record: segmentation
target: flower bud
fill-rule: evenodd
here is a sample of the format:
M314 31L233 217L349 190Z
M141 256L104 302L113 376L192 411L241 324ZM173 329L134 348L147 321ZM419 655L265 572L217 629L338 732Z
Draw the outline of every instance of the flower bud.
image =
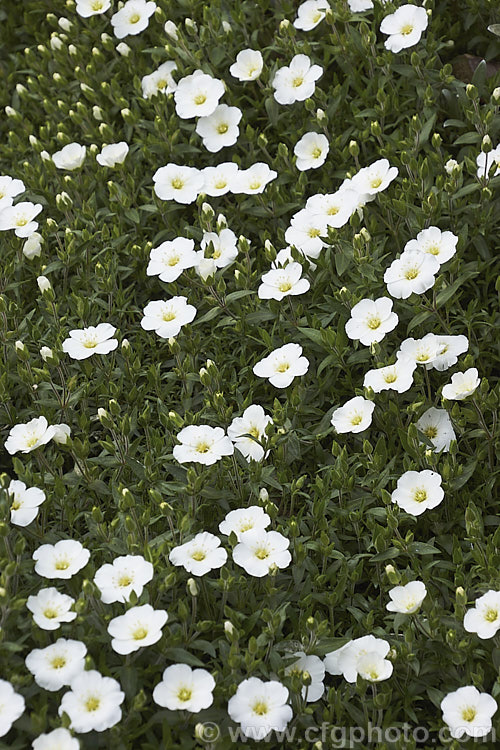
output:
M232 32L232 28L231 24L226 21L222 21L222 27L225 33L228 34Z
M72 23L67 18L63 17L62 17L58 19L58 23L61 28L65 31L69 32L70 31L72 27Z
M355 158L360 155L359 154L360 150L357 141L353 140L351 140L348 147L350 155L354 157Z
M194 597L198 596L198 587L195 580L193 578L189 578L187 582L187 588L190 595Z
M495 102L499 102L500 100L500 87L496 87L493 91L492 94L492 98Z
M481 147L481 151L484 153L489 153L492 149L492 142L490 136L486 134L483 138L482 140Z
M164 30L167 35L172 39L176 41L179 37L178 36L177 27L175 23L170 20L169 20L165 23L164 28Z
M37 277L37 283L39 288L42 293L52 290L52 286L48 278L47 277L42 275Z
M48 359L53 357L53 350L46 346L43 346L40 350L40 355L45 363Z
M25 257L31 260L41 254L41 246L43 241L42 237L39 233L35 232L30 235L23 245L22 251Z
M131 51L131 48L124 42L120 42L116 47L117 52L122 56L127 58Z

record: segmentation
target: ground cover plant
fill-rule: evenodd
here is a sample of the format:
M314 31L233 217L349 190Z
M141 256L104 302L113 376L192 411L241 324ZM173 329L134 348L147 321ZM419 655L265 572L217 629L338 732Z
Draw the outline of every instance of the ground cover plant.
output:
M436 748L496 747L500 733L500 532L496 488L498 440L498 263L500 160L500 10L493 0L426 1L423 6L378 0L212 1L29 0L1 9L0 227L1 445L0 509L0 748L43 750L267 747Z

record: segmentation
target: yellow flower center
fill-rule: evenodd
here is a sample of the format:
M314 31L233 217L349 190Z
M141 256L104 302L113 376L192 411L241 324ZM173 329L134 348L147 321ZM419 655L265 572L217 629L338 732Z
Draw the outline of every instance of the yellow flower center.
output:
M355 426L359 425L362 421L362 415L358 414L355 414L351 419L351 423L354 427Z
M131 16L130 15L129 22L132 24L136 24L140 19L140 14L139 14L136 13Z
M292 284L288 281L284 281L279 284L278 288L280 292L284 293L288 292L292 288Z
M416 361L419 362L425 362L429 360L431 355L427 352L418 352L416 356Z
M263 560L269 557L270 553L268 549L264 547L256 548L255 555L259 560Z
M175 319L176 316L174 312L170 311L165 311L162 315L162 320L166 322L169 322Z
M133 577L128 574L122 574L119 578L117 584L118 582L118 586L122 587L126 587L130 586L133 581Z
M89 696L84 705L87 711L90 712L96 711L99 708L100 704L100 699L94 696Z
M498 616L498 611L492 608L489 608L486 612L484 618L487 622L494 622L497 620Z
M204 104L205 103L207 98L206 95L199 93L201 94L196 95L194 99L194 103L199 106Z
M43 611L43 615L48 619L55 619L58 615L58 611L50 607L48 607Z
M367 321L367 326L372 330L376 330L381 324L381 319L376 316L372 316L374 317L370 317Z
M310 228L308 231L308 233L309 237L314 238L320 236L320 230L317 228Z
M178 190L182 189L184 185L184 181L179 177L176 177L171 180L171 184L174 189Z
M407 269L404 275L407 280L413 280L418 277L419 273L419 269L414 267L412 268Z
M431 254L435 256L439 255L440 249L438 245L429 245L427 249L427 253Z
M197 550L191 554L192 559L198 562L199 562L203 561L206 557L206 553L202 550Z
M249 434L256 438L259 438L260 434L259 429L255 426L251 426L248 431Z
M282 373L286 372L290 367L290 364L287 362L283 362L278 365L277 364L276 370L277 372Z
M102 10L103 4L102 0L93 0L93 1L91 4L91 9L94 11Z
M200 441L196 446L196 452L204 454L210 451L211 445L205 441Z
M312 14L312 19L311 19L313 23L317 23L323 18L323 14L321 11L317 10Z
M169 257L167 261L167 265L172 267L178 264L180 257L177 255L173 255Z
M27 438L26 443L26 447L30 448L34 446L35 446L39 439L37 435L31 433L30 437Z
M52 659L51 664L52 668L56 669L60 669L66 665L66 659L62 656L57 656Z
M220 190L224 189L227 185L227 180L221 179L215 183L215 188L218 190Z
M385 374L384 377L384 379L386 383L394 383L397 379L397 375L393 372Z
M23 506L19 499L15 499L12 504L11 506L11 510L16 511Z
M25 226L28 222L26 218L24 217L18 217L16 221L16 225L19 227Z
M433 439L437 437L438 431L436 427L431 425L431 426L426 427L423 431L426 436L432 440Z
M414 28L412 24L409 23L402 27L402 28L400 33L405 36L411 34Z
M222 123L217 126L217 132L220 134L224 134L228 131L229 127L228 124L224 123Z
M82 342L84 348L91 349L96 347L98 343L98 342L95 336L87 336Z
M370 185L372 189L374 189L379 188L382 183L382 178L378 176L377 176L370 181Z
M261 716L267 714L268 710L268 708L267 704L263 701L257 701L253 706L253 712L258 715Z
M218 259L221 255L221 253L219 249L214 249L214 251L212 254L212 258L214 259Z
M157 83L157 89L163 89L167 87L168 83L168 81L164 79L160 79Z
M178 699L183 702L186 702L190 700L192 696L192 690L189 689L185 687L181 688L180 688L177 694Z
M464 721L471 722L476 718L477 712L475 708L473 707L467 707L462 710L462 717Z
M314 159L318 159L322 154L322 152L321 148L317 147L315 148L314 148L312 152L312 156Z
M65 570L69 568L69 561L65 558L60 558L56 561L55 565L55 569L58 570Z
M414 501L418 503L424 502L427 498L427 492L425 489L421 488L414 491L413 496Z
M253 190L256 190L260 188L262 183L261 182L260 180L254 180L254 181L250 183L249 187Z
M240 525L239 529L240 533L244 533L244 532L254 528L254 526L253 522L249 520L242 523Z
M143 626L139 626L134 630L132 634L134 640L142 640L146 637L148 633L148 629L147 628Z
M300 87L303 83L304 81L303 77L299 77L301 76L294 78L292 82L292 86L296 88Z

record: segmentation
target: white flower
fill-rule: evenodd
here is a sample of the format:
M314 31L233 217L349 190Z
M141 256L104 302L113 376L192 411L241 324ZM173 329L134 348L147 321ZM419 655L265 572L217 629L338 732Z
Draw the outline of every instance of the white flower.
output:
M315 259L319 256L321 251L326 244L322 237L327 235L327 221L324 215L315 214L309 209L305 208L297 212L291 219L290 224L285 233L285 241L300 250L305 256Z
M328 140L325 135L314 132L308 132L295 144L294 153L297 158L296 162L296 166L299 171L305 171L309 169L315 169L323 165L329 152L329 145ZM316 0L306 0L314 2Z
M101 592L101 601L107 604L115 602L124 602L128 601L133 591L139 599L143 591L145 585L153 579L153 565L139 555L127 555L115 558L112 564L104 564L95 572L94 583Z
M17 237L26 238L33 234L38 228L38 222L34 221L35 217L42 211L42 205L29 202L20 202L15 205L9 206L0 211L0 231L14 229Z
M394 390L400 393L406 392L413 385L413 375L417 365L413 360L403 358L399 358L395 364L376 369L369 370L365 375L363 385L366 389L369 387L376 393L386 390Z
M238 254L237 241L235 233L228 228L223 228L219 233L213 232L204 232L201 242L201 250L197 254L197 265L205 258L208 258L214 262L215 268L223 268L231 264L236 258Z
M37 284L41 293L43 294L43 293L52 289L52 286L50 281L46 276L42 275L37 277Z
M445 170L448 175L452 175L454 173L455 169L459 168L459 163L454 159L448 159L444 166Z
M423 32L427 28L428 22L427 12L425 8L408 4L399 7L394 13L387 16L383 19L380 28L381 33L389 35L384 44L384 47L394 53L398 53L403 49L413 46L419 42Z
M489 693L480 693L475 686L465 686L445 696L440 705L443 715L443 720L448 726L452 737L460 739L465 735L476 738L486 736L492 728L491 718L498 708L496 700Z
M372 9L374 6L372 0L347 0L349 8L352 12L363 12Z
M182 78L178 83L174 96L177 115L182 119L189 119L195 117L205 117L210 115L215 111L220 99L224 93L224 85L222 81L204 73L198 69L192 74Z
M236 693L230 699L228 703L228 712L231 719L240 724L243 735L256 741L263 740L273 731L279 732L284 731L293 714L292 708L287 704L289 693L287 688L277 681L271 681L265 682L255 677L250 677L239 684Z
M275 90L274 97L278 103L285 105L291 104L297 101L303 101L310 97L314 94L315 86L315 82L320 78L323 73L323 68L318 65L312 65L309 56L302 54L298 54L293 57L289 66L284 66L277 70L272 82L272 86Z
M302 272L302 266L296 262L292 262L287 264L284 268L271 270L262 276L262 282L258 289L258 295L260 299L274 299L280 301L285 297L291 295L299 295L308 291L310 287L310 282L306 279L301 278Z
M267 531L262 528L254 527L239 534L239 542L233 550L233 561L242 568L250 575L257 577L263 577L269 573L271 567L276 567L282 569L288 567L292 558L288 550L289 540L277 531Z
M413 581L403 586L396 586L389 591L390 602L386 605L386 609L393 612L405 614L412 614L417 612L427 594L427 590L425 584L420 581Z
M270 169L266 163L260 162L256 162L249 168L245 170L239 170L235 175L231 184L231 191L236 194L240 193L251 194L259 194L263 192L268 184L278 176L276 171Z
M394 329L397 325L399 320L397 314L392 311L393 303L391 299L387 297L381 297L375 300L364 299L357 303L351 310L351 317L345 325L345 330L348 337L354 340L359 340L364 346L369 346L373 343L382 341L386 334Z
M312 655L307 655L302 650L293 654L298 660L286 668L285 673L289 675L297 674L302 676L304 672L308 673L311 679L310 684L302 687L301 693L302 697L307 702L314 702L320 700L324 692L324 687L325 667L323 662L318 656Z
M104 14L111 6L111 0L76 0L76 12L82 17L87 18L96 15Z
M167 35L172 39L175 41L177 41L179 37L176 24L170 20L167 20L164 26L164 30Z
M71 733L67 729L60 727L48 733L43 733L33 740L32 746L32 750L80 750L80 744L78 740L72 737Z
M176 547L172 549L169 555L169 561L176 566L183 566L186 571L196 576L202 576L211 570L219 568L223 566L227 559L227 553L225 549L220 546L221 542L218 537L208 532L201 532L188 542Z
M150 604L139 606L134 606L123 615L114 618L110 621L107 629L112 638L111 645L114 651L123 655L129 654L138 650L143 647L151 645L159 641L162 636L162 629L169 617L165 610L155 610Z
M360 396L349 399L345 404L334 411L331 418L331 423L334 427L337 433L358 433L363 431L369 427L372 421L372 414L376 404Z
M150 302L143 310L144 316L141 321L141 326L145 331L153 330L162 338L169 338L177 336L183 326L191 322L196 315L197 311L195 307L187 303L187 298L183 296L175 296L167 300L159 300Z
M396 488L391 495L392 502L396 503L401 509L414 516L419 516L425 511L436 507L441 503L444 497L444 492L441 486L442 479L439 473L428 469L421 471L407 471L398 479Z
M143 77L141 82L143 97L147 99L155 96L160 93L165 94L173 93L177 89L177 84L172 75L173 71L177 69L176 63L172 61L167 61L160 65L158 69L152 73Z
M217 152L224 147L230 146L235 144L239 135L239 129L238 125L242 116L241 110L237 107L232 107L225 104L219 104L214 111L210 115L199 118L195 129L197 134L201 136L203 140L203 144L207 150L213 153Z
M209 278L215 275L217 270L217 266L215 262L212 258L205 258L203 253L198 253L198 260L197 265L195 269L197 274L205 281Z
M397 167L391 167L388 159L379 159L367 167L361 168L351 181L351 188L362 194L366 194L373 195L386 189L399 173Z
M25 702L24 697L15 691L10 682L0 679L0 737L4 736L10 729L12 725L23 713L25 709Z
M59 169L63 169L71 171L81 167L85 159L86 153L86 147L76 142L72 142L53 154L52 159L55 165Z
M223 195L231 191L234 180L239 170L238 165L233 162L223 162L214 167L205 167L202 171L204 181L203 192L210 196L216 196Z
M397 358L409 359L417 364L424 365L432 363L439 353L439 347L438 338L432 333L428 333L421 339L408 338L403 341L397 354Z
M263 58L261 52L253 49L244 49L237 54L236 62L232 64L229 70L231 75L241 81L249 81L257 79L261 74L263 67Z
M385 659L390 649L390 645L387 641L377 638L372 635L368 635L351 641L341 648L326 655L325 662L326 669L332 674L343 674L345 681L355 684L358 674L365 679L376 682L388 678L392 674L393 668L391 662Z
M448 413L444 410L431 407L420 417L416 424L417 429L424 433L435 447L434 452L448 452L452 440L457 439Z
M443 386L442 393L443 398L450 400L463 400L474 392L480 384L480 380L477 368L470 368L464 372L459 372L452 375L451 382Z
M183 237L178 237L173 240L161 243L158 247L151 250L149 263L146 270L147 276L159 276L160 280L167 283L175 281L182 273L186 269L194 267L197 263L198 258L197 254L194 250L194 241Z
M46 417L33 418L29 423L15 425L11 430L4 446L8 453L12 455L17 452L28 453L43 445L47 444L54 436L56 430L54 426L49 426Z
M328 10L330 6L327 0L305 0L299 7L297 11L297 17L293 24L295 28L305 31L309 31L313 29L325 18L326 10Z
M204 181L203 173L196 168L169 163L165 166L158 169L153 175L154 189L156 195L163 200L174 200L183 204L189 204L195 201L199 193L203 191Z
M36 561L35 572L41 576L52 579L56 578L65 579L69 579L83 568L88 563L90 556L89 550L85 549L79 541L68 539L58 541L55 545L45 544L37 548L31 557Z
M224 456L232 455L234 451L234 447L229 437L226 436L223 429L219 427L214 428L207 425L191 425L184 428L178 433L177 438L180 444L173 447L173 456L180 463L194 462L206 465L212 465Z
M13 178L7 175L2 175L0 178L0 212L5 208L12 206L14 197L15 197L26 191L25 185L21 180Z
M466 631L477 634L480 639L488 639L494 637L500 628L500 591L489 590L476 600L474 608L468 610L465 615L463 624Z
M79 733L85 733L93 730L99 732L110 728L119 722L123 716L120 706L125 696L118 681L109 677L105 677L95 670L81 672L71 681L71 690L63 696L59 709L59 715L66 713L70 718L70 728Z
M156 685L153 691L153 700L159 705L170 710L185 710L191 713L196 713L211 706L213 702L213 691L215 687L215 680L207 670L201 669L192 669L188 664L174 664L164 670L161 682Z
M146 29L149 24L149 20L156 10L156 4L153 2L146 2L146 0L128 0L120 10L111 16L111 23L114 28L114 33L117 38L121 39L129 35L137 35Z
M42 346L40 350L40 355L45 363L48 359L53 357L53 350L46 346Z
M68 640L60 637L55 643L50 645L45 648L32 650L25 659L26 667L33 675L36 683L41 687L50 691L56 691L65 685L69 685L74 677L85 669L85 656L87 652L87 648L84 643L76 640Z
M30 524L37 516L39 507L46 500L46 496L42 489L34 487L27 489L24 482L17 480L12 480L9 485L8 489L8 493L11 498L11 504L10 508L11 514L10 519L13 524L24 527Z
M405 244L404 252L411 250L417 250L421 252L433 255L438 261L440 265L448 261L455 255L458 237L449 231L442 232L438 227L431 226L417 234L417 238L409 241Z
M62 344L62 350L69 355L72 359L81 360L86 359L95 354L105 355L115 350L118 345L118 341L113 338L116 331L115 327L107 323L100 323L96 327L92 326L87 328L71 330L69 333L69 338L65 339Z
M449 336L445 336L437 335L439 350L437 357L430 363L426 365L426 369L435 369L439 371L443 371L456 364L458 360L458 356L468 350L469 344L467 337L463 335Z
M25 257L30 260L41 255L41 248L43 241L42 236L37 232L33 232L28 238L24 244L22 251Z
M334 193L328 194L317 194L310 197L307 201L305 207L311 215L319 217L320 221L328 226L335 228L339 228L345 225L358 207L359 199L359 195L356 191L346 188L342 188Z
M266 440L266 436L265 432L267 425L272 424L273 421L271 417L265 414L264 409L258 405L251 405L246 408L241 417L234 418L227 430L228 437L231 439L235 446L249 462L252 459L256 461L261 461L264 457L265 452L260 443ZM253 437L245 437L245 435L250 435Z
M62 423L53 426L54 428L54 432L53 439L55 443L63 445L67 443L69 436L70 438L71 429L68 424Z
M277 388L286 388L291 384L295 377L299 377L305 374L308 370L309 366L309 362L306 357L302 356L302 347L294 343L290 343L273 350L270 355L262 359L254 365L253 372L256 376L269 379L270 383Z
M228 536L234 531L239 541L244 532L254 529L259 531L264 530L269 526L271 520L267 513L259 506L251 506L230 511L219 525L219 531L223 534Z
M435 275L439 272L440 264L435 256L415 250L408 250L403 252L399 259L394 260L384 274L384 280L390 295L398 299L407 299L412 293L421 294L431 288L435 282Z
M487 153L481 151L476 159L477 171L477 176L479 179L484 178L486 179L500 175L500 144ZM490 176L490 171L494 165L495 169Z
M45 630L58 630L62 622L72 622L77 616L76 612L71 611L71 607L76 601L69 596L60 593L53 587L48 587L40 590L37 595L32 595L28 597L26 606L32 612L34 622L41 628Z
M96 161L102 166L112 168L119 164L123 163L129 151L129 145L124 141L106 145L101 148L101 153L96 156Z

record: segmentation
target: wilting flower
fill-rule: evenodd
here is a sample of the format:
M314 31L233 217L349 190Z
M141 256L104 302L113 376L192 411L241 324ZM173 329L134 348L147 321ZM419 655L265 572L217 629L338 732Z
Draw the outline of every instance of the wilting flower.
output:
M10 729L12 725L23 713L25 709L25 701L24 697L15 691L10 682L0 679L0 737L4 736Z
M250 576L261 577L267 575L272 567L285 568L290 564L292 558L288 550L289 540L277 531L267 531L262 528L254 527L239 534L239 542L233 550L233 559L236 564L242 567Z
M20 526L28 526L36 517L40 506L46 498L44 491L35 487L27 488L24 482L17 480L12 480L9 485L8 489L8 493L11 498L11 504L10 508L11 514L10 519L13 524Z
M297 17L294 22L295 28L305 31L309 31L313 29L325 18L326 12L330 6L328 0L305 0L299 7L297 11Z
M310 677L310 684L303 686L301 692L302 698L309 702L314 702L320 700L324 692L324 687L325 667L323 662L318 656L312 655L307 655L302 650L293 654L298 660L286 668L285 673L289 675L302 675L306 672Z
M169 555L169 561L176 566L183 566L186 571L196 576L202 576L213 569L221 568L227 560L227 553L225 549L220 546L221 542L218 537L208 532L200 532L190 541L172 549Z
M224 519L219 525L219 531L223 534L228 536L234 531L239 541L244 532L254 529L257 530L265 530L271 522L270 516L259 506L248 506L250 507L237 509L229 512Z
M33 234L38 228L38 222L34 221L35 217L42 211L42 205L29 202L21 202L5 208L0 212L0 231L13 229L17 237L26 238Z
M52 160L57 168L71 171L81 167L85 159L86 153L86 147L76 142L72 142L63 147L63 148L52 155Z
M263 740L273 731L282 732L294 715L292 709L287 703L289 693L287 688L277 681L271 681L265 682L255 677L250 677L239 684L235 695L231 697L228 703L228 712L231 719L237 723L241 724L241 730L244 735L256 741Z
M427 28L428 22L427 12L425 8L408 4L399 7L394 13L386 16L382 21L380 28L381 33L389 36L383 45L389 50L394 53L398 53L403 49L413 46L419 42L423 32Z
M158 247L151 250L149 263L146 270L147 276L159 276L160 280L167 283L175 281L181 274L184 270L196 266L198 257L194 249L194 240L182 237L178 237L173 240L161 243Z
M154 13L157 5L153 2L146 2L146 0L127 0L121 9L115 13L111 18L111 23L114 28L114 33L117 38L121 39L129 35L136 35L142 32L148 27L150 18Z
M427 590L425 584L420 581L413 581L403 586L397 586L389 591L389 596L391 600L386 606L387 610L398 613L407 614L412 614L417 612L427 594Z
M41 629L48 630L55 630L59 628L62 622L71 622L77 617L77 613L70 610L75 600L69 596L59 593L55 587L49 587L39 591L37 595L32 595L28 597L26 605L28 609L32 612L34 621Z
M153 175L154 189L156 195L163 200L172 200L184 204L189 204L195 201L198 195L203 190L204 180L202 172L194 167L182 166L170 163L165 166L158 169Z
M361 396L357 396L349 400L345 404L334 411L331 418L331 423L338 433L349 433L347 432L357 433L361 432L368 428L372 421L372 416L375 405L373 402L366 399Z
M101 148L101 153L96 156L96 160L101 166L105 166L111 168L115 167L118 164L122 164L127 156L129 149L129 145L124 141L106 145Z
M459 372L452 375L451 382L443 386L442 393L444 399L451 400L462 400L473 394L479 385L480 381L477 368L470 368L464 372Z
M309 362L306 358L302 356L302 347L294 343L290 343L276 349L269 355L260 360L253 368L254 374L260 377L269 379L270 383L277 388L286 388L292 383L295 377L299 377L305 374L309 367Z
M424 433L435 447L434 452L448 452L452 440L456 439L451 420L446 410L430 407L420 418L416 424L417 429Z
M444 492L441 486L442 479L439 473L427 469L422 471L407 471L398 479L397 488L393 491L391 496L392 502L396 503L401 509L414 516L419 516L426 510L434 508L440 504L444 497Z
M294 153L297 158L296 162L296 166L299 171L305 171L309 169L315 169L323 165L327 157L329 150L329 145L328 140L325 135L314 132L308 132L295 144Z
M235 446L249 462L252 459L256 461L261 461L264 457L265 451L260 443L266 440L266 436L265 431L267 426L273 422L272 418L264 413L264 409L258 405L251 405L244 410L243 416L234 418L227 430L228 437L231 439Z
M431 288L435 282L435 275L439 272L440 264L435 256L415 250L405 250L399 259L394 260L384 274L384 280L390 295L398 299L407 299L412 293L421 294Z
M438 261L440 265L448 261L455 255L458 238L456 235L449 231L442 232L438 227L432 226L423 230L417 234L417 238L406 243L404 251L414 250L433 255Z
M451 737L460 739L465 735L476 738L485 736L491 731L492 725L491 719L498 707L497 702L489 693L480 693L475 686L465 686L445 696L440 705L443 715L443 721L449 726Z
M30 260L41 255L41 248L43 241L42 236L37 232L33 232L27 239L23 246L22 253L23 251L24 256Z
M242 117L242 113L240 109L236 107L232 107L225 104L219 104L216 108L210 115L199 118L196 127L196 133L202 137L205 148L212 153L219 152L222 148L236 144L239 134L239 129L238 125Z
M236 62L232 64L229 70L231 75L241 81L249 81L257 79L261 74L263 67L263 58L261 52L253 49L244 49L237 54Z
M139 599L143 591L144 587L153 577L153 565L139 555L128 555L115 558L112 564L104 564L95 572L94 583L101 592L101 601L107 604L115 602L124 602L128 601L133 591Z
M187 298L183 296L176 296L166 300L159 300L150 302L143 310L144 316L141 321L141 326L145 331L154 330L160 338L169 338L177 336L183 326L191 322L196 315L197 311L195 307L187 303Z
M464 617L464 628L467 632L476 633L480 639L488 639L494 637L500 628L500 591L489 590L476 600L474 608L468 610Z
M29 423L15 425L11 430L4 446L8 453L12 455L17 452L28 453L43 445L47 444L54 436L56 430L54 426L49 426L46 417L33 418Z
M309 56L302 54L298 54L293 57L289 66L285 66L277 70L272 82L272 86L275 90L274 97L278 103L286 105L312 97L315 89L315 82L320 78L323 73L323 68L318 65L312 65Z
M59 638L56 642L42 649L34 649L28 655L25 661L27 669L33 674L36 683L41 687L50 691L58 691L65 685L69 685L74 677L85 669L85 656L87 652L87 648L83 642Z
M110 621L107 629L112 638L111 645L114 651L123 655L133 653L141 648L154 644L162 638L162 629L168 618L166 610L155 610L150 604L140 606L134 606L123 615L114 618Z
M363 345L368 346L375 342L381 342L386 334L394 329L398 323L398 317L396 313L392 311L393 301L387 297L382 297L375 300L364 299L357 303L351 310L351 317L347 322L345 326L345 330L348 337L354 340L359 340Z
M258 289L258 295L260 299L274 299L280 301L285 297L290 295L294 296L302 294L308 291L310 287L310 283L307 279L301 278L302 274L302 266L296 262L292 262L287 264L284 268L274 269L266 273L262 277L262 282Z
M107 354L115 350L118 345L118 341L113 337L116 331L115 327L107 323L102 323L95 326L91 326L87 328L71 330L69 334L69 338L65 339L62 344L62 350L72 358L78 360L83 360L88 358L94 354Z
M160 65L158 69L152 73L144 76L141 82L143 97L147 99L152 97L160 93L165 94L173 93L177 89L177 84L172 75L173 71L177 69L176 63L172 61L167 61Z
M59 709L59 715L66 713L70 718L70 728L79 733L84 733L92 731L105 731L119 722L123 716L120 706L126 696L121 690L119 682L114 679L102 676L96 669L82 672L73 679L70 686L71 690L63 696Z
M361 194L373 195L386 189L399 173L397 167L391 167L389 162L386 158L375 161L367 167L361 168L351 181L350 187Z
M175 664L166 668L163 674L161 682L156 685L153 691L153 700L159 705L170 710L185 710L191 713L196 713L211 706L213 702L213 691L215 687L215 681L210 673L203 669L194 669L186 664Z
M55 545L47 544L42 545L33 552L32 558L36 561L35 571L38 575L52 579L56 578L69 579L83 568L88 563L90 556L89 550L85 549L79 541L68 539L58 541Z
M183 78L179 81L174 94L177 115L183 119L189 119L195 117L205 117L211 115L214 111L224 93L224 85L222 81L204 73L198 69L194 73Z

